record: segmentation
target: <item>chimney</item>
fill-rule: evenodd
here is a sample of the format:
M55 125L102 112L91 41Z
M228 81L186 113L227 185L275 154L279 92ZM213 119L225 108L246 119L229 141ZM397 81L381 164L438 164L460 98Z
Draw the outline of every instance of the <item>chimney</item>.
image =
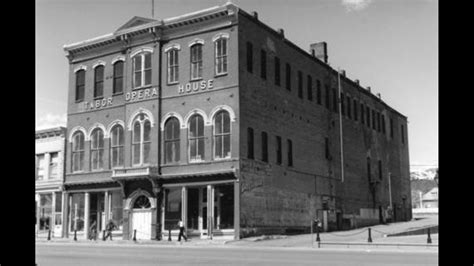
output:
M381 99L381 94L379 93L377 93L378 98Z
M356 78L354 82L358 85L360 86L360 81L357 79Z
M368 92L371 92L371 87L369 85L367 88Z
M284 37L284 30L281 28L280 29L279 27L278 32L282 37Z
M252 14L253 17L258 20L258 13L255 11L253 11Z
M320 43L316 43L310 44L310 48L311 54L320 60L327 64L328 62L327 47L327 43L325 42L318 42Z
M341 72L342 76L346 77L346 71L345 70L341 70Z

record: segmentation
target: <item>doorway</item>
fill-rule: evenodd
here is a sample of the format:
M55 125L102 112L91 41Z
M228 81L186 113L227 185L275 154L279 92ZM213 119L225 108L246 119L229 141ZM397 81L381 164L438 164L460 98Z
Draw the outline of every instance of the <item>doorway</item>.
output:
M132 218L132 229L131 233L133 238L134 229L136 231L136 239L144 239L151 240L151 204L147 196L142 195L137 197L133 205Z

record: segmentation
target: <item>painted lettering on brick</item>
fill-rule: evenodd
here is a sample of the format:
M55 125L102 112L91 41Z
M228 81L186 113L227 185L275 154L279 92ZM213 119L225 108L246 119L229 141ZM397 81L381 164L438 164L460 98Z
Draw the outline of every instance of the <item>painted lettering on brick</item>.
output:
M197 92L200 90L205 91L203 90L208 90L213 88L213 81L211 78L210 80L204 81L193 82L184 84L181 84L177 86L178 94L192 93Z

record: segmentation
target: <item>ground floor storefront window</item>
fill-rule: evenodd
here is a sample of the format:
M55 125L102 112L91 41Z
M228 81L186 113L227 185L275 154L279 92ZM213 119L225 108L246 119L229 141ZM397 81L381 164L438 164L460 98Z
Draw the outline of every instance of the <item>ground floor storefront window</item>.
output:
M51 229L52 225L52 196L51 192L47 194L40 194L39 218L39 230L47 230Z
M75 193L71 195L70 202L69 215L70 219L70 230L71 232L78 231L84 231L84 227L85 219L84 215L85 209L84 211L85 201L85 194L83 193Z

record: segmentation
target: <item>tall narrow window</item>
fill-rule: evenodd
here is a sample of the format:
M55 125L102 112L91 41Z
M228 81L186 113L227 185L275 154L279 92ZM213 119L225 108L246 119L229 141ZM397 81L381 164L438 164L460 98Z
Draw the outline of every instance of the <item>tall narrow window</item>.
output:
M37 156L36 154L37 164L37 171L36 180L42 180L44 179L45 171L45 154L38 154Z
M325 158L329 160L331 159L330 157L329 140L326 136L325 141Z
M379 112L377 112L377 131L380 132L381 132L381 117Z
M98 98L103 97L103 92L104 72L104 66L102 65L98 65L94 70L94 98Z
M361 120L361 124L362 124L366 123L364 122L365 118L365 108L363 103L360 104L361 118L360 116Z
M204 121L201 115L195 115L190 118L188 127L190 132L188 133L189 139L189 161L203 161L205 158L205 154L204 150L205 146L204 127Z
M290 91L291 91L291 67L288 62L287 64L286 62L286 89Z
M203 62L202 55L202 47L203 45L198 43L191 46L191 80L203 78L202 77Z
M366 107L366 118L367 126L370 130L371 125L370 127L370 109L367 105Z
M254 133L253 128L248 128L247 131L247 158L250 159L254 159Z
M266 51L262 49L261 51L260 66L261 64L260 70L261 68L261 78L265 80L266 80L267 75L266 66L267 66L266 59Z
M328 85L325 85L325 105L328 110L330 110L330 89Z
M136 55L136 56L133 57L133 71L134 75L133 82L133 88L137 88L149 85L151 85L151 53L147 52Z
M282 164L282 143L281 138L280 136L276 136L276 163L280 165Z
M267 162L268 162L268 137L266 132L262 132L261 134L261 138L262 142L261 141L262 149L262 161Z
M178 119L174 117L167 119L165 126L164 139L165 159L165 163L174 163L179 162L180 158L180 124Z
M338 103L338 95L337 90L333 88L332 90L333 92L333 111L337 113L339 112Z
M217 39L215 42L215 74L218 75L227 73L227 58L228 52L227 45L227 38L222 37L222 38Z
M321 105L321 84L320 80L317 80L316 83L317 88L316 86L316 88L317 104Z
M111 152L110 151L111 157L111 166L112 168L116 167L120 167L124 165L124 130L122 126L118 125L117 125L112 128L111 133L111 148L110 146Z
M84 100L85 86L85 70L80 70L76 72L76 81L75 98L76 102L80 102Z
M298 71L298 77L297 75L298 81L298 97L302 99L303 99L303 76L301 71Z
M379 180L382 180L383 176L382 169L382 161L380 160L378 160L378 168L379 176Z
M345 113L345 98L343 93L341 92L339 96L340 97L339 101L340 99L341 109L341 113L344 117Z
M220 111L215 115L214 122L214 132L215 154L215 158L219 159L224 158L231 158L230 143L231 136L230 119L228 111Z
M251 73L253 73L253 47L252 43L248 42L247 43L247 55L247 71Z
M100 129L96 129L92 132L91 137L91 170L98 170L103 169L103 165L104 143L104 135L102 130Z
M376 113L374 109L372 109L372 129L376 130Z
M404 145L405 141L405 134L404 131L405 133L404 126L404 125L401 125L401 140Z
M82 132L78 131L73 135L72 140L72 170L73 172L82 171L84 167L84 135Z
M287 153L288 159L287 157L288 162L288 166L293 166L293 162L292 141L288 139L287 140L287 149L288 149Z
M371 176L371 164L370 157L367 157L367 173L369 184L372 181Z
M307 75L307 96L309 101L312 101L313 100L312 83L312 77L309 75Z
M275 85L280 86L281 82L280 84L280 59L277 57L275 57L275 62L273 63L275 63L274 67L275 73Z
M393 133L394 129L393 131L393 120L394 119L390 118L390 137L393 139L394 134Z
M172 49L167 52L167 77L168 83L175 83L179 81L179 50L175 48L176 49Z
M386 132L385 117L383 114L381 116L382 128L382 132L385 136Z
M351 100L349 96L346 97L347 101L347 114L348 118L352 118L351 111L352 111L351 106Z
M59 178L59 153L57 152L54 152L50 153L49 172L49 179L55 179Z
M358 107L359 109L356 99L353 99L353 106L354 120L357 121L358 121Z
M122 61L116 61L118 62L114 63L113 68L114 73L113 74L113 94L118 94L123 92L123 80L124 66L124 62Z
M149 157L151 145L151 135L150 137L151 125L149 118L144 114L139 114L133 123L132 142L132 161L133 165L141 165L149 163Z

